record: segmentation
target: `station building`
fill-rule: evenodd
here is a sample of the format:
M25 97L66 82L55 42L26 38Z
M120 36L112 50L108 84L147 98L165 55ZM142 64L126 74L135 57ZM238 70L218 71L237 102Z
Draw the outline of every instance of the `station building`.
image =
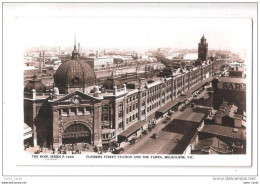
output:
M111 144L116 141L120 142L142 129L151 119L155 118L155 114L159 114L158 118L172 109L176 104L184 102L195 89L199 88L201 84L212 80L214 64L212 61L187 71L168 72L166 76L160 78L156 77L147 79L134 80L127 84L123 84L115 77L111 77L101 86L96 85L96 77L92 67L86 62L79 59L79 54L75 45L71 59L61 64L54 75L54 86L52 90L47 90L44 84L39 80L32 80L24 87L24 121L32 130L32 138L30 142L31 145L38 145L45 141L48 148L49 147L57 148L63 144L69 144L79 142L85 142L98 147ZM182 100L177 100L180 95Z

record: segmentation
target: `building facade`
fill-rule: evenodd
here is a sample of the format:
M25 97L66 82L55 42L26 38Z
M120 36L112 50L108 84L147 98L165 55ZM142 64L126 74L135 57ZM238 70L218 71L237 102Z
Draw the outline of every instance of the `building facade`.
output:
M111 68L113 66L114 62L112 57L108 56L100 56L96 55L98 56L87 57L86 59L87 63L95 69L104 69Z
M164 112L168 111L175 105L174 100L197 85L208 80L212 76L215 63L204 64L189 71L179 71L170 73L166 76L143 79L132 81L128 84L121 84L117 79L112 77L102 86L95 85L95 73L88 63L84 62L79 59L79 55L74 48L71 60L64 62L58 69L54 77L54 88L48 91L40 80L34 80L25 86L24 93L24 121L33 131L32 139L30 144L38 145L46 141L46 145L57 149L61 145L82 142L88 143L94 146L100 147L105 145L109 145L114 142L123 141L143 128L153 118L157 111L162 112L165 107L170 107Z

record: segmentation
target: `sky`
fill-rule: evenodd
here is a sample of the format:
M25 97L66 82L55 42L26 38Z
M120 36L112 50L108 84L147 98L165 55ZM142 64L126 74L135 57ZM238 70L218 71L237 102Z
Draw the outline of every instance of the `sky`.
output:
M172 4L115 4L57 4L33 4L7 5L4 25L9 26L11 30L20 30L16 34L25 49L26 48L41 46L68 47L74 45L74 35L76 32L76 38L83 48L105 49L110 48L141 50L154 49L168 47L175 49L193 49L198 47L198 43L204 33L209 45L209 49L226 49L236 52L240 52L249 47L252 41L252 23L250 18L243 16L221 16L224 12L228 13L226 6L220 7L218 11L210 6L184 6ZM215 15L210 13L215 11Z

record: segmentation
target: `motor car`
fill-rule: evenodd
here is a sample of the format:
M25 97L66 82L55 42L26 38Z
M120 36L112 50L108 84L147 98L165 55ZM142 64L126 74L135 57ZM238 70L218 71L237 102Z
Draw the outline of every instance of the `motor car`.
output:
M148 132L149 131L145 130L142 132L144 135L148 134Z
M137 138L135 137L134 136L131 140L131 144L135 144L137 142Z
M157 139L159 137L157 133L155 133L151 136L155 139Z
M171 111L169 111L168 114L170 116L174 113Z
M162 122L165 124L167 124L169 122L166 120Z
M171 116L167 116L166 120L169 120L167 121L171 120Z
M188 106L183 106L180 110L180 111L184 111L187 107Z
M124 150L124 148L120 147L121 148L116 148L113 152L113 154L119 154L123 152Z

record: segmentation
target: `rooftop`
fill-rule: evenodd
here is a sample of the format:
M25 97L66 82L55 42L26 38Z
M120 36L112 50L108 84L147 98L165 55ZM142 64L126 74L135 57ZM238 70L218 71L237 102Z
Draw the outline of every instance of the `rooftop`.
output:
M246 83L246 79L244 78L239 78L225 77L219 77L218 80L220 82L235 83Z
M183 112L185 113L181 113L178 119L180 120L194 122L200 123L207 115L209 110L210 109L203 106L196 106L193 108L189 107Z
M212 154L218 153L222 154L229 153L228 146L227 144L215 137L211 137L213 138L202 139L204 140L199 140L198 144L197 144L192 152L193 153L198 154L202 154L206 152L207 152L214 153ZM214 151L212 152L210 151L211 148Z
M217 135L226 137L239 139L242 140L246 140L246 131L247 130L243 129L236 128L236 131L234 131L234 128L220 125L212 124L214 125L205 124L203 129L199 132L202 132Z

